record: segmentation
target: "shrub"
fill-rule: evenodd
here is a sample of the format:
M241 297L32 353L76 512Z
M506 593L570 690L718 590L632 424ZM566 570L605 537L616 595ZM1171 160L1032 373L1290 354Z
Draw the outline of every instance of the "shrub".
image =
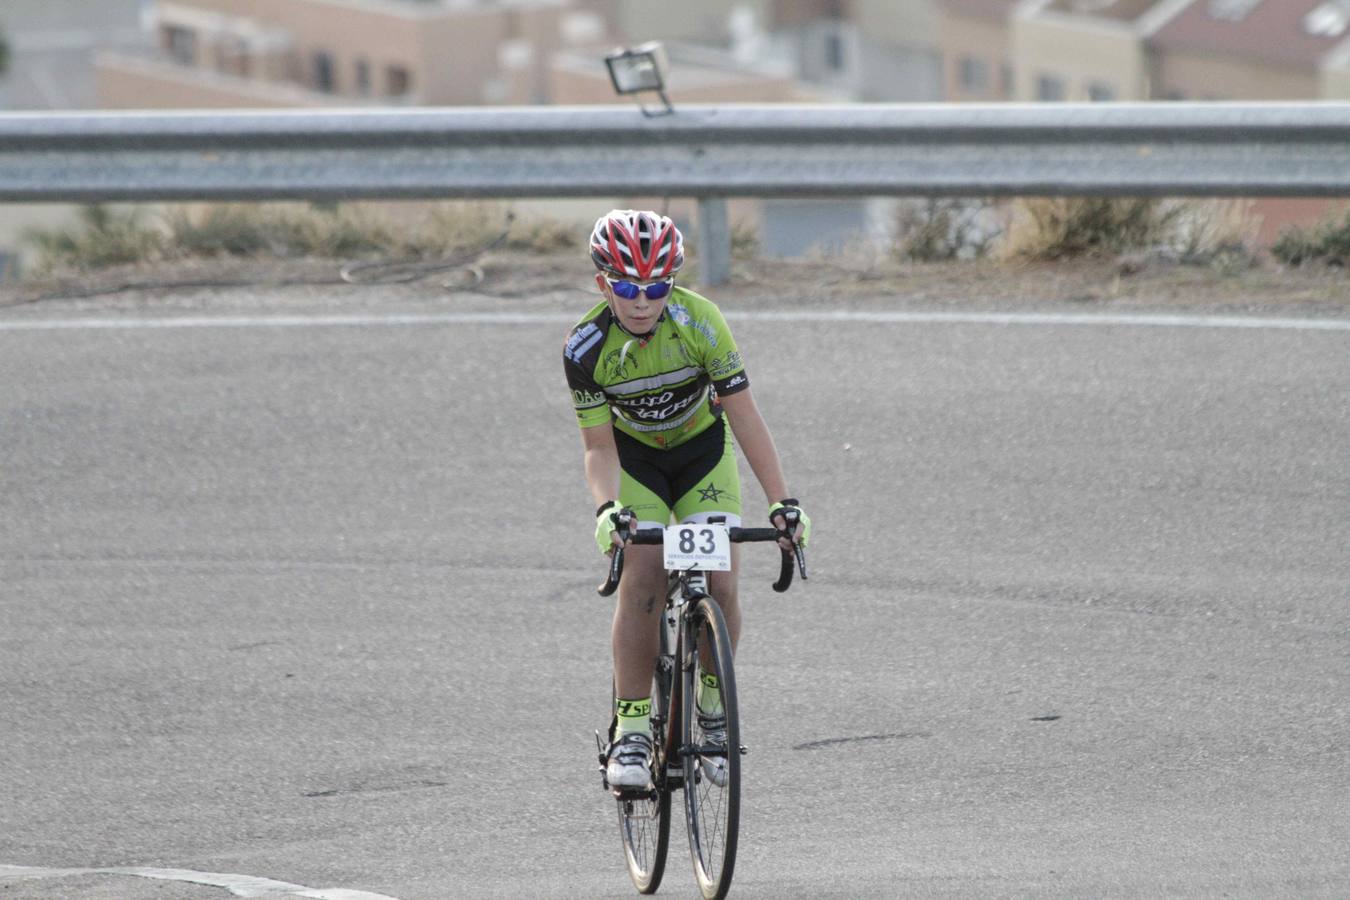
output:
M917 203L902 205L897 222L897 242L894 254L905 260L919 262L946 261L961 258L985 256L998 231L982 221L991 207L987 201L977 200L927 198Z
M98 204L81 208L78 226L68 229L36 229L26 233L25 239L37 248L40 254L38 271L47 271L64 266L80 269L96 268L143 261L156 258L163 251L163 236L160 230L143 226L140 210L117 211Z
M409 237L405 248L409 255L428 257L442 257L473 247L486 246L501 237L503 231L514 225L510 216L499 209L495 204L479 203L442 203L433 207L421 226Z
M171 212L167 215L170 253L182 257L209 256L255 256L348 258L389 251L397 243L389 226L360 210L320 206L305 208L275 207L244 204L208 206L195 214L182 211Z
M1232 274L1255 265L1257 261L1253 248L1259 224L1250 214L1252 201L1239 199L1187 200L1178 204L1177 214L1172 226L1170 253L1174 253L1177 261L1190 265L1207 265L1225 274Z
M551 253L568 250L584 252L585 236L576 227L552 218L540 217L527 220L513 219L507 241L508 247L542 253Z
M270 242L262 226L256 207L231 204L210 207L196 217L185 211L175 210L166 215L170 244L178 255L190 256L255 255L270 249Z
M1344 217L1339 223L1330 217L1319 229L1319 244L1322 257L1329 264L1343 267L1350 263L1350 209L1347 209Z
M1271 253L1278 260L1290 266L1299 266L1318 257L1318 243L1313 232L1296 226L1282 228L1276 240L1272 245Z
M87 207L74 227L29 232L24 238L38 249L40 272L62 267L85 269L127 263L203 257L247 257L359 259L375 258L437 260L504 245L527 251L550 252L578 247L577 228L548 218L535 217L522 221L500 204L450 203L413 207L413 216L399 209L378 212L366 206L237 203L168 208L153 224L145 224L143 211L117 212L101 206Z
M731 226L730 243L730 251L732 259L747 260L755 259L759 256L761 244L759 232L753 225L743 222L733 222Z
M1034 260L1054 260L1073 257L1119 253L1124 250L1149 248L1167 244L1173 235L1173 227L1183 207L1154 198L1126 198L1067 197L1063 198L1019 198L1014 204L1012 219L1003 249L1006 256Z
M1340 221L1331 215L1312 230L1294 226L1282 229L1278 238L1271 248L1272 255L1287 265L1299 266L1307 262L1321 261L1329 265L1342 266L1350 265L1350 207Z

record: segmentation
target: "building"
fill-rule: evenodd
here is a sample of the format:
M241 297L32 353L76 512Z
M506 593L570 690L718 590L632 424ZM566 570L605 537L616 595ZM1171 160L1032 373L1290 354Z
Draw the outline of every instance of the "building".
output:
M1155 96L1173 100L1259 100L1350 99L1350 0L1196 0L1150 36ZM1256 242L1269 246L1288 225L1309 226L1344 206L1344 201L1294 198L1262 198L1254 202L1250 214L1260 222Z
M99 61L99 100L105 108L150 107L280 107L378 105L467 105L547 102L547 61L552 49L574 40L599 40L605 36L604 23L594 14L562 0L275 0L176 0L154 3L149 12L155 47L144 54L104 54Z
M1350 52L1350 0L1208 0L1190 4L1150 36L1149 46L1153 57L1154 96L1165 99L1238 100L1350 99L1343 80L1348 74L1343 56Z
M1013 100L1015 91L1010 18L1017 0L943 0L940 11L939 34L943 70L944 100L951 102L995 102Z
M1055 102L1060 101L1140 101L1152 98L1152 79L1149 40L1155 32L1195 0L1029 0L1018 5L1011 20L1014 96L1019 101Z
M10 46L9 70L0 81L0 110L28 110L87 109L96 107L94 56L99 49L137 46L143 39L141 20L144 4L141 0L67 0L58 4L47 0L3 0L0 4L0 25Z
M1023 101L1264 100L1335 99L1349 98L1347 64L1350 59L1350 0L1025 0L1015 5L1008 21L1014 99ZM947 0L949 8L981 7L980 0Z
M143 41L141 22L143 1L135 0L0 0L0 26L10 50L7 70L0 78L0 112L28 112L95 108L98 104L94 58L101 48L133 48ZM18 274L23 237L30 229L63 227L71 221L75 208L60 204L25 204L0 207L0 283Z

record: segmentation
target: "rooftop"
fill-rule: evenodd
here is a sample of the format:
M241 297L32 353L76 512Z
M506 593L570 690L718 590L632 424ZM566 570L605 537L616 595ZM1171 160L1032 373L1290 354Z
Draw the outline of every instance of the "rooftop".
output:
M1134 22L1158 4L1159 0L1052 0L1042 8L1048 12L1056 12L1114 20L1124 22Z
M1313 66L1350 36L1350 0L1197 0L1154 34L1149 43L1163 51L1187 51L1234 57L1243 57L1294 66Z
M1019 0L939 0L944 11L957 15L973 18L1008 19Z

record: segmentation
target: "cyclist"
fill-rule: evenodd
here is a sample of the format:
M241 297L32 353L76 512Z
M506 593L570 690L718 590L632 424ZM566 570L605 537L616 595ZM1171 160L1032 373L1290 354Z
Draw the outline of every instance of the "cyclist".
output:
M698 523L720 514L730 527L741 525L741 493L732 439L733 434L770 503L769 516L775 527L785 528L784 510L800 510L798 501L790 496L774 442L751 393L742 356L719 309L711 301L673 282L684 261L682 234L668 217L650 211L614 210L598 219L590 236L590 256L597 268L596 283L603 298L568 332L563 362L583 440L585 478L597 507L595 537L601 553L612 553L618 544L618 514L631 512L635 527L666 527L672 520ZM612 788L643 790L651 785L650 693L667 583L660 547L628 546L612 629L615 701L605 777ZM722 607L734 649L742 628L737 596L739 546L733 545L731 571L710 573L710 591ZM716 677L702 673L696 697L701 728L712 744L725 729ZM810 520L802 513L793 537L805 547L810 531Z

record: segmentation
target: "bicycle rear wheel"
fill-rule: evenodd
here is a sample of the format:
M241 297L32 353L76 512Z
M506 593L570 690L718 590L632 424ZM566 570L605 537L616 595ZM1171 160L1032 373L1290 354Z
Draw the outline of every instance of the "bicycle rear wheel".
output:
M630 878L640 894L654 894L661 883L668 850L671 797L670 787L665 783L666 736L670 727L670 705L673 676L673 658L663 624L661 652L653 678L651 723L655 765L654 790L652 796L634 799L617 798L619 826Z
M682 752L684 756L684 801L691 856L700 891L705 900L722 900L730 888L738 840L741 761L738 714L730 638L720 609L713 600L704 596L686 618L682 679ZM700 724L697 706L697 659L703 657L718 682L725 719L725 744L711 743Z

